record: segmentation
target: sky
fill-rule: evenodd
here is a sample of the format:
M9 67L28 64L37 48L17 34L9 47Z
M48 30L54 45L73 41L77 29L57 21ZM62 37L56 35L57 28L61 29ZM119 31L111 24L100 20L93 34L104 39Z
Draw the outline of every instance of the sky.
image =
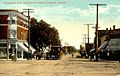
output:
M82 38L85 38L84 33L87 37L87 26L84 24L92 24L94 25L90 25L89 31L90 29L90 43L94 43L93 42L95 35L95 29L91 27L96 27L95 26L96 22L96 6L90 6L90 4L95 4L97 3L102 4L106 4L106 6L99 6L99 21L98 26L100 27L99 30L104 30L107 28L113 27L113 25L116 25L116 28L120 28L120 0L1 0L0 5L1 9L13 9L17 10L21 12L23 12L23 9L28 9L26 8L34 9L32 13L29 14L31 15L29 16L34 17L39 21L42 19L52 26L56 27L57 30L58 28L59 35L63 46L66 44L64 43L68 43L68 45L73 46L75 46L78 50L79 48L79 46L84 44L85 40ZM28 14L26 13L25 13L26 15ZM86 41L87 43L87 40Z

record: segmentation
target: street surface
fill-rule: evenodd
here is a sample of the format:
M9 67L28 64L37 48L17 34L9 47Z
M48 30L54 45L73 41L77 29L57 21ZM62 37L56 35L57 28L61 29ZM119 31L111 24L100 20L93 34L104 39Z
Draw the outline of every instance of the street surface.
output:
M87 59L83 58L72 58L71 55L65 55L67 56L62 56L64 57L60 60L30 60L8 61L0 61L0 76L119 76L120 72L120 63L119 63L116 61L103 61L95 62L91 62Z

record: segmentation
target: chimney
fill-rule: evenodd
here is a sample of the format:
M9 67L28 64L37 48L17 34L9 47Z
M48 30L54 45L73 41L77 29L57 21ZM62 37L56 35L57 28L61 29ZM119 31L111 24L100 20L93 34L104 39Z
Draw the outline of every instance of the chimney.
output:
M111 31L111 26L110 29Z
M115 30L115 25L113 25L113 30Z
M108 28L106 28L106 31L108 31Z
M106 31L105 33L107 36L108 32L108 28L106 28Z

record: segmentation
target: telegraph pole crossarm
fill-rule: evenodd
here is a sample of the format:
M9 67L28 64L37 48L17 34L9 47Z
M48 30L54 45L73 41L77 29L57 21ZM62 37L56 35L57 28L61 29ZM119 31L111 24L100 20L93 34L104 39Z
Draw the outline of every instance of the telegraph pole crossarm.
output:
M100 4L96 3L98 4L89 4L97 7L96 10L97 10L96 13L96 27L95 40L95 49L96 57L96 61L98 61L98 6L106 6L106 4Z

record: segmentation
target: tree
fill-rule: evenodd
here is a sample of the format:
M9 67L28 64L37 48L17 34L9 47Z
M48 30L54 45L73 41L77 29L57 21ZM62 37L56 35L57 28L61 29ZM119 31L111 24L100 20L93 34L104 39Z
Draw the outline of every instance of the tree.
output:
M31 28L30 26L31 33L30 31L31 36L30 34L31 38L30 36L31 41L30 42L32 46L36 49L41 49L39 48L45 47L51 45L61 45L61 44L58 31L55 27L51 27L51 25L47 23L43 20L40 20L38 23L37 20L34 18L32 18L30 24L31 22Z
M77 49L73 46L69 46L68 45L67 50L69 53L69 54L77 52Z
M30 25L33 26L37 25L37 19L33 18L31 18Z

